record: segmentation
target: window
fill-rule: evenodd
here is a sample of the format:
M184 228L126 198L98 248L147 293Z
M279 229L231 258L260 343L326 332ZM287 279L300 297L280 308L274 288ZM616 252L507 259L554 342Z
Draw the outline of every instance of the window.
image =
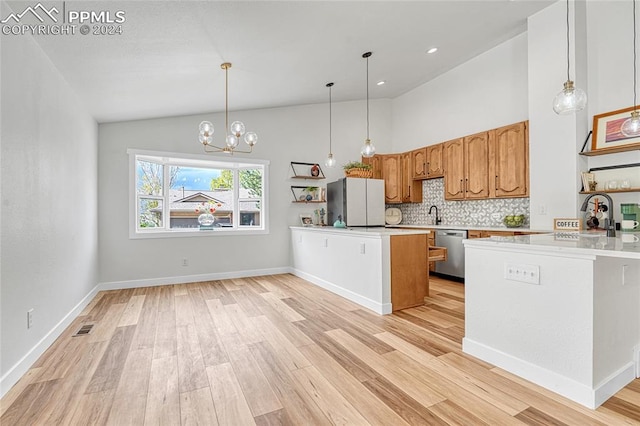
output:
M269 162L257 160L199 156L129 150L131 174L131 228L130 237L137 238L176 236L213 235L217 233L267 233L266 180Z

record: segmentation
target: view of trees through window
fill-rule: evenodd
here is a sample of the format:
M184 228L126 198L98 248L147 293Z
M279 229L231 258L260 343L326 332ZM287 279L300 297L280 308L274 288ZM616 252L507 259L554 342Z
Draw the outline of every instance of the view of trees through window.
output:
M139 232L172 229L204 229L198 218L203 212L212 214L214 218L213 225L209 225L205 228L241 228L256 227L263 230L262 210L264 191L264 167L244 164L233 167L221 162L211 162L211 164L193 166L179 159L154 158L147 156L138 156L135 161L136 179L136 228Z

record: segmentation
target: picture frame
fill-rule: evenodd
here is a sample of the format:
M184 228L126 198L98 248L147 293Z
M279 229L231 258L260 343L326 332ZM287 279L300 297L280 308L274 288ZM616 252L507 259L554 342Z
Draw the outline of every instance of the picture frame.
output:
M303 213L301 214L300 215L300 222L302 226L308 227L313 226L313 219L311 214L307 213Z
M626 148L635 147L640 148L640 137L626 137L621 132L621 127L624 121L628 118L635 107L631 107L600 114L593 116L593 136L592 140L591 151L604 151L618 149L623 146Z

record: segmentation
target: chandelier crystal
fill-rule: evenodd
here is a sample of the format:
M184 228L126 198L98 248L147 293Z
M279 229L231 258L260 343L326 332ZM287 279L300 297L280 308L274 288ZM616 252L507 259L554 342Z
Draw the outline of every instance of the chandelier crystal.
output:
M361 150L361 155L366 158L374 157L375 153L375 147L372 143L369 136L369 57L373 54L370 52L366 52L361 56L366 59L366 107L367 129L367 136L364 144Z
M240 121L234 121L229 127L228 110L228 70L233 64L226 62L220 65L225 72L225 123L226 131L225 146L221 147L213 144L214 125L208 121L201 122L199 126L199 142L203 144L205 152L222 152L232 154L236 152L241 153L251 153L253 148L258 140L257 134L253 132L245 132L245 125ZM244 136L244 141L249 147L248 151L237 150L241 137Z
M569 0L566 0L566 31L567 53L567 80L563 86L563 90L556 95L553 102L553 111L560 115L567 115L584 109L587 103L587 95L582 89L575 87L574 83L570 78L570 42L569 19Z

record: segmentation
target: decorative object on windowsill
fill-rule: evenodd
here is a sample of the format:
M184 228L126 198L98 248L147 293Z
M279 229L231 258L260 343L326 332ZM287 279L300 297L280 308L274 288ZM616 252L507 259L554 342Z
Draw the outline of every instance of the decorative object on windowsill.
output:
M235 121L229 127L228 110L228 69L232 67L232 63L226 62L221 64L221 68L225 70L225 117L226 137L225 141L226 145L224 147L220 147L213 144L213 139L214 127L212 123L208 121L201 122L199 126L199 141L203 144L205 152L221 152L231 154L236 152L241 153L251 153L254 145L258 142L257 134L253 132L245 132L245 125L240 121ZM237 149L240 139L244 135L244 142L249 146L249 151L244 151Z
M562 115L570 114L581 110L585 108L587 101L587 95L582 89L575 87L573 82L570 77L570 40L569 17L569 0L566 0L566 31L567 53L567 80L564 84L564 89L555 96L553 103L553 109L557 114Z
M370 52L366 52L361 56L366 59L366 112L367 128L367 132L365 142L361 150L361 155L366 158L374 157L375 153L375 146L371 142L369 135L369 57L373 54Z
M342 222L342 217L343 216L339 215L337 220L333 223L333 227L340 228L346 228L346 224L343 220Z
M195 213L199 213L198 219L197 219L201 229L213 229L213 223L215 222L215 218L213 214L216 210L216 208L221 206L221 203L203 203L195 209Z
M637 109L637 63L636 54L637 56L636 47L636 0L633 0L633 76L634 80L633 83L634 109L631 113L631 117L624 121L621 127L621 131L624 136L628 138L640 136L640 113Z
M333 168L336 164L336 160L333 155L332 150L332 86L335 84L332 82L325 84L329 89L329 153L325 161L325 165L329 168Z
M371 165L356 161L352 161L344 165L343 168L345 172L345 176L348 177L373 178L373 171Z

